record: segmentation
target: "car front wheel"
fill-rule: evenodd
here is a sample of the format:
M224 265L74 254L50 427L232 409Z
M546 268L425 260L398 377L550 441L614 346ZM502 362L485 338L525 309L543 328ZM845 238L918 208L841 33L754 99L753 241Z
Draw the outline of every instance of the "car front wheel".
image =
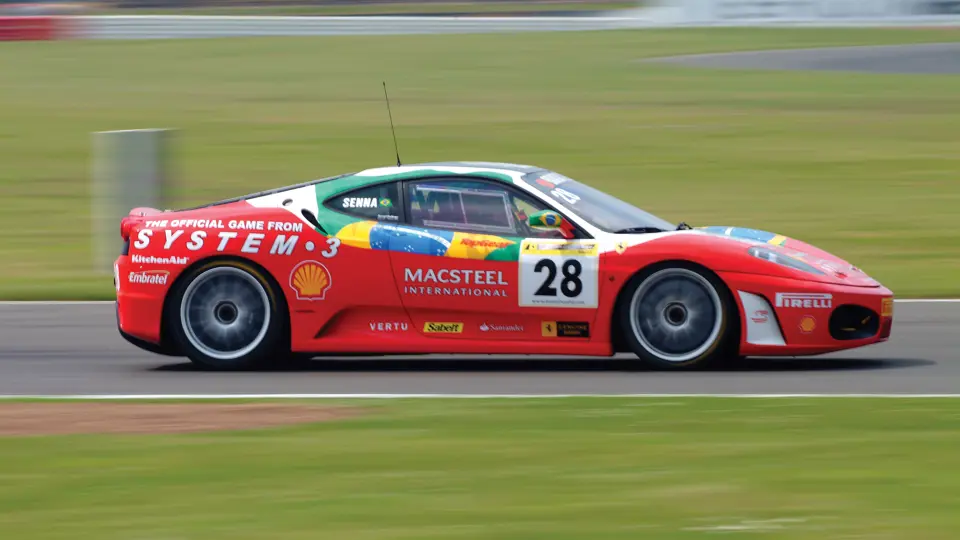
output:
M730 329L734 327L735 308L727 290L718 278L698 267L681 263L674 263L645 271L635 277L627 286L626 293L617 311L622 333L633 351L645 364L662 369L693 369L715 364L728 352Z
M191 270L178 284L168 308L168 325L182 351L196 364L202 367L220 370L245 369L264 365L274 357L286 356L283 334L285 325L279 291L258 269L241 261L216 261Z

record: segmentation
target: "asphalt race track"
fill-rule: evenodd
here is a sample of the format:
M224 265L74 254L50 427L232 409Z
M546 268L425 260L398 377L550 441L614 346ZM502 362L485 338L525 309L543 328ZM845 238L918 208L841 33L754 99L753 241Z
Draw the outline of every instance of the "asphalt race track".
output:
M831 71L890 74L960 74L960 43L942 43L936 44L825 48L794 50L757 51L683 56L654 59L653 61L670 63L693 67L730 69L769 70Z
M783 394L960 394L960 303L896 303L893 335L890 342L855 351L802 359L750 360L746 365L720 371L693 373L670 373L636 370L626 356L617 359L474 356L466 357L432 356L361 359L357 358L315 360L297 370L223 373L197 371L183 359L159 356L140 351L117 335L113 303L69 304L0 304L0 395L28 395L313 394Z
M139 350L122 339L116 331L113 303L0 303L0 395L56 395L373 394L548 394L552 395L581 394L960 394L960 302L897 302L892 338L890 342L858 350L802 359L754 359L732 369L694 373L668 373L637 370L626 354L615 359L478 356L455 357L430 355L386 358L351 358L315 360L297 370L226 373L200 372L184 359L157 356ZM663 58L652 61L713 68L847 71L881 73L960 73L960 43L912 46L868 47L735 53Z

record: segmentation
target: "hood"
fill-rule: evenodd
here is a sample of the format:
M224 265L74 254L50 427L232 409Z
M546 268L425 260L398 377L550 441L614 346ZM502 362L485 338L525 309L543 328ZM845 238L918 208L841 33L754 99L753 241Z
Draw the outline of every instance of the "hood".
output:
M830 253L804 242L771 232L748 228L724 226L709 226L695 229L702 232L762 245L777 253L802 261L825 273L824 276L809 274L808 280L842 285L866 287L879 287L880 283L852 264Z

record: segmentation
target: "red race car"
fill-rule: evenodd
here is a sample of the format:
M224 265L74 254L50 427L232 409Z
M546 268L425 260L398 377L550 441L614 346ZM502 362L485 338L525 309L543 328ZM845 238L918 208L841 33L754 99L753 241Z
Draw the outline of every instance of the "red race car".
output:
M768 232L732 227L692 228L673 224L559 173L532 166L482 162L451 162L380 168L332 177L177 211L136 208L120 222L124 248L115 265L118 328L127 341L152 352L185 357L206 368L235 369L268 364L303 355L463 353L606 356L631 351L646 365L669 369L690 369L741 356L793 356L824 353L887 341L891 332L893 293L847 262L807 244Z

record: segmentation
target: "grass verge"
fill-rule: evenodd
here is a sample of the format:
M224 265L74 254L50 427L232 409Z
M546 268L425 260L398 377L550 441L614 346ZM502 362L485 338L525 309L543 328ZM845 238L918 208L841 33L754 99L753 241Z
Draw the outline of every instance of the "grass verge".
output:
M176 127L174 207L391 163L393 151L380 82L388 80L402 156L406 162L461 159L535 163L578 178L676 222L753 226L810 241L859 265L901 296L950 296L960 294L960 246L954 221L960 197L957 126L960 122L960 77L717 71L640 62L644 58L692 53L778 48L950 41L960 40L958 30L688 29L500 35L279 38L97 42L6 43L0 52L5 77L0 80L0 205L0 299L111 299L111 275L96 275L91 264L89 192L91 131L152 127Z
M178 435L94 435L0 438L0 528L9 538L225 538L452 539L701 539L721 533L737 539L762 532L779 539L868 538L891 540L952 540L958 527L960 399L873 399L574 398L526 400L429 400L345 401L370 410L348 420L252 431L231 431Z

